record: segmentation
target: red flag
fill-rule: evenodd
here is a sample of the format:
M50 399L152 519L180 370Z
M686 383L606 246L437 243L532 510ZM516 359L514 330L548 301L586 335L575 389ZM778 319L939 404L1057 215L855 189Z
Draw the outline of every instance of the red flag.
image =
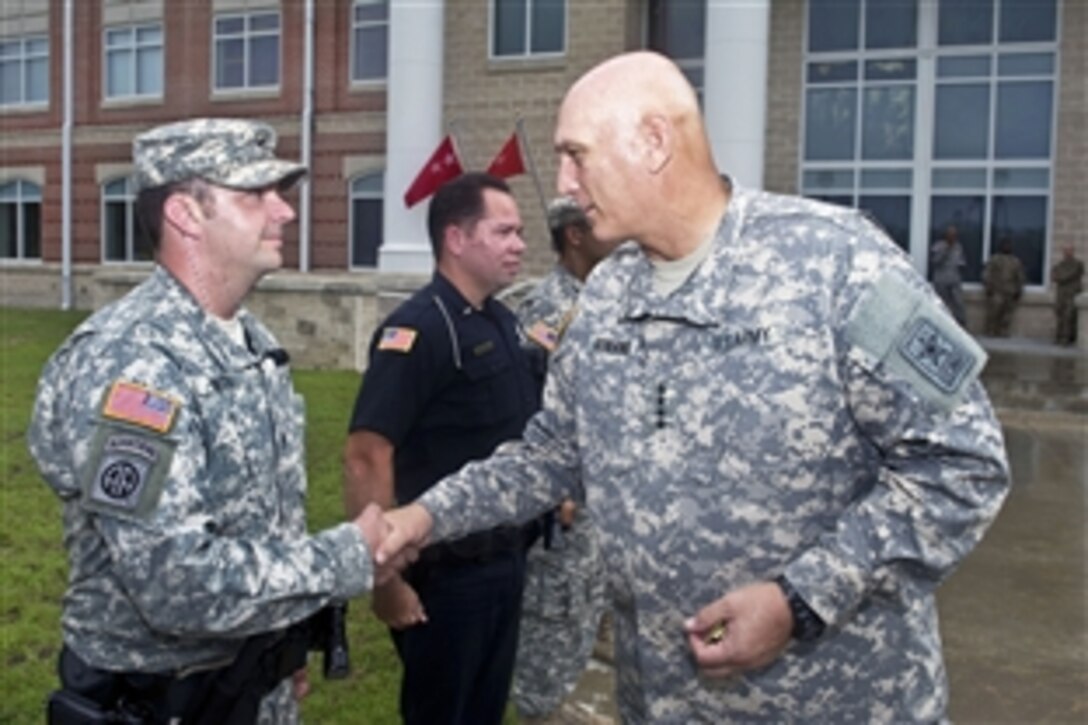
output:
M436 149L425 165L420 171L404 195L404 202L408 208L434 194L441 185L459 176L464 173L462 166L453 146L452 139L448 134Z
M487 173L502 178L512 177L526 172L526 168L522 157L518 140L518 135L515 131L509 138L487 168Z

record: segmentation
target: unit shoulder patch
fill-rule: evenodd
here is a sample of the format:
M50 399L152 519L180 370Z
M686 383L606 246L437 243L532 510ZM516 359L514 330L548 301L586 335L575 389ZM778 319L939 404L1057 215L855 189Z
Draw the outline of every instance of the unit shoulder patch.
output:
M859 299L847 325L847 336L853 345L875 357L885 368L903 378L918 395L941 408L950 409L959 403L971 382L976 379L986 362L986 353L970 335L964 330L932 299L893 272L887 272Z
M136 383L118 379L113 384L107 394L102 410L102 415L107 418L147 428L160 433L167 433L173 425L180 403L168 394L156 391Z
M410 352L419 333L415 329L404 327L385 327L382 332L377 347L378 351L392 351L404 353Z
M83 483L83 505L87 510L138 520L145 519L155 508L161 495L174 451L174 442L164 437L152 435L142 431L101 423L95 436Z

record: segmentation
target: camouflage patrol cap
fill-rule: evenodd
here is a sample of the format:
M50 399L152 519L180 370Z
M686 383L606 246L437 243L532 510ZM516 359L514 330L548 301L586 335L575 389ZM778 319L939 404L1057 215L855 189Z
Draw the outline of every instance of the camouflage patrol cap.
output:
M567 196L561 196L552 200L547 206L547 222L550 230L556 230L564 228L572 224L587 225L588 223L584 212L572 198Z
M189 120L157 127L136 137L133 146L136 188L144 189L196 178L200 178L221 186L242 189L256 189L274 185L288 189L307 171L303 165L274 157L276 133L269 125L251 120L210 118Z

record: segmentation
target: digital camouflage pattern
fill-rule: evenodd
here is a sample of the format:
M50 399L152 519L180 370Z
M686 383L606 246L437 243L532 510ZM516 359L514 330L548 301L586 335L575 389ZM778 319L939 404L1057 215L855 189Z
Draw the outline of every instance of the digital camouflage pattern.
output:
M270 332L244 310L238 314L252 351L234 341L165 269L157 267L151 277L128 295L85 320L50 359L40 380L28 440L43 477L63 502L64 537L71 571L61 618L65 644L90 665L115 671L167 672L229 664L245 637L286 627L309 616L331 600L356 596L369 588L372 574L369 552L357 527L349 522L311 536L306 535L303 401L293 388L288 368L267 356L278 347ZM147 400L122 402L109 391L118 380L148 389ZM152 429L172 413L166 433ZM108 398L120 412L106 416Z
M1010 253L996 252L989 259L983 272L983 281L986 297L986 309L985 330L987 335L1007 336L1010 330L1013 316L1016 306L1022 295L1025 282L1024 268L1019 258Z
M240 189L259 189L275 184L289 186L305 173L305 167L297 163L275 158L276 133L269 125L256 121L237 119L195 119L157 127L136 137L133 144L136 189L145 189L196 178L200 178L223 186Z
M651 263L636 245L623 245L596 269L580 296L579 313L551 362L543 409L528 424L523 441L503 444L489 460L470 465L419 499L434 517L433 538L447 539L512 518L525 519L567 495L585 496L598 528L616 632L617 703L625 723L715 723L744 721L933 722L943 718L948 698L933 591L983 535L1008 491L1009 477L1001 431L977 376L985 355L950 318L906 257L884 234L853 210L738 189L734 193L709 255L682 286L663 299L653 292ZM696 611L736 588L783 573L829 627L818 641L792 644L771 666L723 680L700 679L682 625Z
M514 672L512 697L520 714L539 718L553 712L573 690L592 653L605 604L604 580L596 532L583 502L579 501L574 521L568 529L555 524L550 548L546 549L540 540L528 552L525 585L523 595L517 659ZM582 283L562 265L556 265L551 273L540 282L517 309L518 320L526 330L542 325L555 332L557 341L561 341L563 330L573 317Z

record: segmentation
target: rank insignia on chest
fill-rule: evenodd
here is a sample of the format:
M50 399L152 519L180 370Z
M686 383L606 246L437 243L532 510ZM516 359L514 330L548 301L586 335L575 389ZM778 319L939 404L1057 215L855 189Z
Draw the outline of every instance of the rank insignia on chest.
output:
M178 402L168 395L128 381L119 380L114 383L106 397L102 412L104 417L132 424L162 433L168 432L172 425L179 406Z
M553 352L559 341L559 335L557 331L543 321L538 321L531 326L526 332L527 337L532 341L549 352Z
M393 351L405 353L410 352L418 334L416 330L410 328L400 327L387 327L383 329L378 345L378 351Z

